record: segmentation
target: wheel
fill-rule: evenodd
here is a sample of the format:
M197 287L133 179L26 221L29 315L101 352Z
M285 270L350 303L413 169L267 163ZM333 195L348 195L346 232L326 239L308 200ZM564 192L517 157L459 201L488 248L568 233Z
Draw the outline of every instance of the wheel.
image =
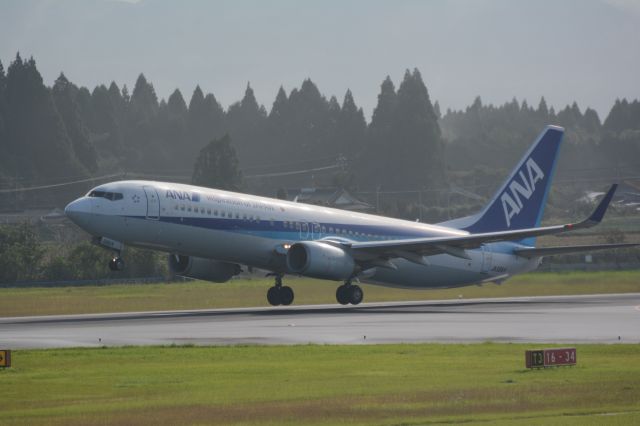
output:
M279 288L274 286L273 286L271 287L270 287L267 293L267 299L269 303L273 306L277 306L281 304L281 293Z
M357 285L352 285L348 287L349 297L349 302L354 305L357 305L362 302L363 298L363 292L361 288Z
M342 285L337 288L336 293L336 298L339 304L346 305L350 302L349 297L349 293L348 289L346 285Z
M280 288L280 300L282 305L287 306L291 305L294 299L294 294L293 290L289 287L288 286L284 286Z
M117 271L122 271L125 267L125 263L123 259L119 257L117 257L112 260L114 264L116 272Z

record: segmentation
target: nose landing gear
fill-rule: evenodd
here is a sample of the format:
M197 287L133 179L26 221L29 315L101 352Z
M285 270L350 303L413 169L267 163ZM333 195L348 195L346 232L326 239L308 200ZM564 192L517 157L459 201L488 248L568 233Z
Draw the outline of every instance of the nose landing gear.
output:
M120 271L124 270L125 266L125 262L124 261L121 257L117 256L115 257L109 261L109 269L112 271Z

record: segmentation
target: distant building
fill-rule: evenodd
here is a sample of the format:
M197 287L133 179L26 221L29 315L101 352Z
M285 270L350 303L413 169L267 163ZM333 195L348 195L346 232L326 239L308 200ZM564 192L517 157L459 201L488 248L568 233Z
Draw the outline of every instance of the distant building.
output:
M298 202L354 211L369 212L375 211L374 206L358 199L346 190L341 188L300 188L287 190L287 199L290 201L296 201Z

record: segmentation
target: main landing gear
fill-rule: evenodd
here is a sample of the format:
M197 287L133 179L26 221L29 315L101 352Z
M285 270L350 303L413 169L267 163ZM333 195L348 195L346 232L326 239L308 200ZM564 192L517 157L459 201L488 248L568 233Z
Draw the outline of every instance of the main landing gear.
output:
M338 287L336 293L336 298L338 302L343 305L351 304L353 305L357 305L362 302L364 296L363 291L360 286L352 284L351 280L347 280L344 284Z
M286 306L291 305L294 299L294 292L290 287L282 285L282 274L275 274L275 285L269 288L267 295L267 299L269 303L273 306L283 305Z

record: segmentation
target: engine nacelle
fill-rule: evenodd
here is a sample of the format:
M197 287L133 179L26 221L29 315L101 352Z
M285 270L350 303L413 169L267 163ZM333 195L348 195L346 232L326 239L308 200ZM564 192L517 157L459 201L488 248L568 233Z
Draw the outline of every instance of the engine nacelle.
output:
M294 273L315 278L334 280L346 280L353 276L356 266L355 262L352 256L343 249L332 245L320 242L300 242L292 245L288 250L286 259L289 270Z
M235 275L239 274L241 271L240 265L232 263L223 262L210 259L200 258L180 255L170 254L168 260L169 268L172 273L183 276L220 283L228 281Z

